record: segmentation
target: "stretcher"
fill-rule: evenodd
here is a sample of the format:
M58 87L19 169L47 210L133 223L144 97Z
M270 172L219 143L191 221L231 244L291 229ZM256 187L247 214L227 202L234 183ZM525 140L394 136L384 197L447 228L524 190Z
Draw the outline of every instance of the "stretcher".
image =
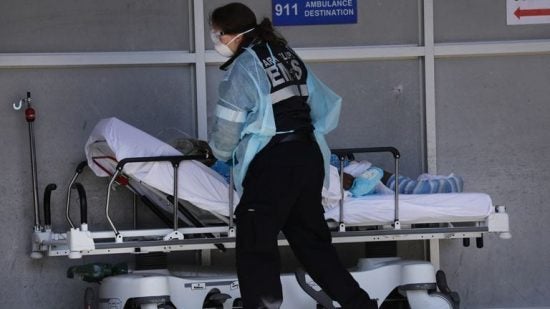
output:
M209 155L185 156L169 145L115 118L108 118L100 121L93 130L85 146L86 158L77 168L67 190L66 217L71 229L65 232L54 232L49 224L49 197L54 187L47 187L44 202L46 227L34 230L31 256L36 259L46 255L79 258L85 255L98 255L127 253L134 254L191 250L225 249L234 247L236 230L232 215L239 199L231 184L211 169L198 161ZM494 206L489 195L482 193L467 193L416 195L373 195L357 198L344 198L344 191L340 182L341 199L336 207L327 208L325 215L331 229L334 243L368 242L373 241L428 240L463 238L466 246L472 237L480 247L484 233L496 233L503 239L511 238L508 215L504 206ZM122 308L128 300L140 301L142 308L154 308L168 298L176 308L200 308L184 293L195 293L199 303L210 297L219 301L219 308L237 308L238 284L235 276L205 278L185 277L168 274L134 273L105 278L100 294L104 308ZM372 296L378 298L380 304L394 288L398 288L406 295L412 308L454 308L456 303L449 294L433 293L437 283L445 287L444 278L437 282L435 269L431 263L422 261L405 261L394 258L361 260L352 273ZM114 186L124 186L168 224L170 228L121 230L110 216L112 191ZM111 229L106 231L94 231L87 225L85 188L76 180L86 167L99 177L109 177L106 194L105 215ZM285 294L284 308L312 308L318 303L329 309L334 305L305 274L282 275ZM390 152L395 160L395 175L399 170L399 152L391 147L332 150L340 159L358 152ZM71 194L75 190L79 193L81 218L80 226L71 219ZM279 245L289 245L281 235ZM152 285L159 289L145 289Z

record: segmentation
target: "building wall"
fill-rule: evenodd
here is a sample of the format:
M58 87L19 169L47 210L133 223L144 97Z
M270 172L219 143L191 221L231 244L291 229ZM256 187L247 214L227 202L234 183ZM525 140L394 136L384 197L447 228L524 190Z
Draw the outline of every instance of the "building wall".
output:
M465 190L488 192L496 205L506 205L510 216L510 226L513 238L506 242L493 235L485 238L483 249L463 248L459 242L442 242L442 267L448 271L452 282L470 304L489 306L496 304L513 306L532 305L548 305L550 292L547 284L550 274L544 266L550 255L544 224L550 215L545 201L550 197L544 180L550 169L547 159L550 151L549 125L547 120L550 114L546 99L550 93L547 86L550 81L550 56L520 56L503 59L491 59L475 58L437 61L438 85L437 125L438 135L438 168L442 171L453 171L466 177ZM491 288L485 284L494 281L499 288Z
M548 119L550 108L548 104L550 73L550 56L536 55L437 59L435 65L436 73L437 169L442 173L455 172L465 177L465 190L488 192L496 205L506 205L510 218L511 240L503 240L493 235L484 238L484 249L464 248L459 240L441 242L442 269L446 269L451 286L460 292L465 308L525 307L546 306L550 305L550 291L547 284L550 279L549 268L544 266L550 255L550 242L544 236L547 232L543 224L549 217L545 201L549 193L543 180L549 169L550 141ZM548 40L550 36L550 24L536 25L506 26L505 1L445 1L434 1L434 26L436 43L489 41Z
M134 262L131 256L91 256L78 260L51 257L33 261L29 256L33 223L33 205L28 133L23 111L14 111L12 103L25 96L27 91L31 92L37 115L34 125L38 172L39 200L42 205L42 193L47 183L57 183L58 189L52 193L52 222L56 232L66 231L69 226L65 219L65 203L66 189L78 163L85 159L83 149L88 135L99 120L106 117L116 117L167 141L185 133L191 136L196 136L195 105L193 101L192 70L190 66L109 66L22 68L0 68L0 91L4 104L0 104L1 142L0 217L3 235L0 240L4 252L1 256L0 308L77 308L82 306L85 287L92 286L77 279L65 278L68 266L97 262ZM189 48L189 13L187 1L59 1L9 1L0 1L0 53L101 52L164 50L183 50ZM108 230L108 225L103 215L107 180L98 178L86 171L79 180L87 190L90 225L97 229ZM116 207L112 207L112 217L120 229L131 228L132 195L122 189L114 193ZM150 221L159 226L145 206L138 205L141 211L141 221ZM74 193L71 213L73 221L78 222L79 212Z
M505 204L511 216L512 240L505 241L489 234L482 249L462 247L460 240L441 241L441 266L447 273L450 286L461 294L463 308L541 306L550 304L548 259L550 251L545 235L547 188L544 176L548 174L549 139L548 134L550 63L549 52L541 55L436 58L435 69L437 171L442 174L454 172L465 177L465 190L488 192L496 204ZM22 111L14 111L11 104L31 90L38 117L34 125L37 147L38 183L41 192L48 183L56 183L58 188L53 195L53 224L58 232L69 228L64 216L66 188L77 164L84 159L83 146L95 123L103 117L117 117L168 142L180 135L198 136L193 65L135 65L28 67L0 67L0 90L4 104L0 105L1 140L0 221L3 234L0 245L6 252L1 255L0 308L75 308L81 306L84 288L89 284L65 278L68 266L96 262L134 262L131 255L84 257L81 261L54 257L35 260L29 258L33 216L28 134ZM193 51L191 2L187 0L62 1L28 1L5 0L0 3L0 62L6 53L165 51ZM331 147L396 146L402 153L402 173L413 176L427 170L424 95L424 58L378 59L366 61L309 63L314 73L344 98L340 126L327 137ZM358 1L359 23L352 25L282 27L280 31L294 47L372 46L379 45L422 45L422 1L399 0L395 1ZM434 35L436 44L549 39L550 25L505 26L505 1L464 1L434 0ZM103 217L106 181L85 173L80 180L87 188L91 225L99 229L109 228ZM117 206L112 211L116 223L123 228L131 228L131 195L119 189L115 194ZM208 64L206 72L207 103L208 120L212 118L218 82L222 75L215 64ZM351 265L356 257L370 253L361 245L339 246L347 265ZM204 3L206 49L213 49L208 37L208 13L227 1L209 0ZM423 243L400 244L399 253L404 256L423 256ZM158 226L162 224L140 203L140 226ZM247 1L260 17L271 15L271 1ZM171 254L168 259L174 263L196 264L195 252ZM213 265L232 266L232 251L227 254L213 253ZM387 156L374 156L367 159L388 169L393 168ZM290 252L284 249L285 260L293 263ZM75 209L73 220L79 215Z

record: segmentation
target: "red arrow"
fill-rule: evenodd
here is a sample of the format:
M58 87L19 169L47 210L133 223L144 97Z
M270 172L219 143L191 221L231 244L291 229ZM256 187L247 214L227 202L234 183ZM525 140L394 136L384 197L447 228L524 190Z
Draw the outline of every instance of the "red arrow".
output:
M540 16L550 16L550 9L527 9L521 10L520 6L514 13L514 14L519 20L521 17Z

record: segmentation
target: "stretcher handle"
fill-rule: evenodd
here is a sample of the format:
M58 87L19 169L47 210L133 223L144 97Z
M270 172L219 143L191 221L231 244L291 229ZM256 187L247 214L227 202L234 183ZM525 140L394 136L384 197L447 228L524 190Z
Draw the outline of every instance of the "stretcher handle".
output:
M336 155L340 157L355 153L363 153L386 152L391 152L395 160L396 159L400 158L400 152L394 147L388 146L390 147L377 147L355 148L349 148L335 149L331 149L331 152Z
M68 222L71 228L75 228L75 226L73 222L70 217L70 209L71 193L75 183L80 174L82 173L84 168L88 165L86 160L84 160L79 163L75 171L75 173L69 185L67 190L66 205L66 219Z
M117 165L116 169L120 171L124 168L125 165L129 163L152 162L170 162L174 165L178 165L181 161L192 160L200 160L207 159L210 157L206 154L207 155L189 155L167 156L141 157L126 158L119 161Z
M58 185L51 183L46 186L44 193L43 205L44 209L44 216L45 226L48 227L51 225L51 195L52 191L56 190Z
M88 162L85 160L81 162L80 162L77 167L75 171L75 172L79 174L82 173L83 169L87 166L88 166Z
M81 224L87 224L87 201L86 192L82 184L80 183L75 183L72 185L72 189L76 189L78 193L80 204L80 212Z

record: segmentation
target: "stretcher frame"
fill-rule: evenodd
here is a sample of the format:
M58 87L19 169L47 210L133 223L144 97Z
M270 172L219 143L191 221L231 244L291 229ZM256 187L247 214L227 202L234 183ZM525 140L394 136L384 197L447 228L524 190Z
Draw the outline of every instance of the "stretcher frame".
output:
M154 252L164 252L234 248L236 231L232 215L223 226L179 227L179 217L181 206L177 197L178 179L178 167L184 160L202 160L206 156L171 156L127 158L119 161L108 185L105 212L106 219L111 227L111 231L91 231L82 215L86 208L84 188L75 181L87 165L85 161L79 164L67 190L66 218L71 228L68 232L61 233L53 232L51 226L47 225L35 230L33 234L31 258L40 258L44 256L67 256L71 258L80 258L85 255L134 254L142 254ZM144 162L169 162L174 168L174 183L172 228L158 229L118 230L110 216L111 192L115 184L127 186L136 196L137 192L123 174L124 167L128 164ZM429 240L431 244L436 240L463 238L465 245L469 245L469 240L475 237L478 248L483 246L483 235L487 233L497 233L503 239L510 239L509 219L505 206L493 206L494 210L484 220L454 224L450 222L443 222L427 226L418 224L402 225L399 219L399 204L398 183L396 183L395 198L395 215L393 224L372 226L348 225L344 224L344 212L343 197L340 203L340 222L329 222L332 232L333 243L351 243L385 241ZM358 153L389 152L394 156L395 174L399 176L399 151L392 147L364 148L336 149L332 150L340 159L340 170L343 170L343 159ZM78 189L81 205L81 224L78 228L70 218L71 189ZM233 213L233 190L229 190L229 214ZM49 196L51 191L46 190L44 205L48 210L44 213L49 215ZM288 242L280 235L278 242L279 246L287 246ZM342 173L340 183L342 197L344 193ZM136 198L134 198L134 217L136 210ZM210 236L197 238L196 235L208 235ZM230 187L234 183L231 178ZM52 222L47 217L46 222ZM193 215L183 214L187 217Z

